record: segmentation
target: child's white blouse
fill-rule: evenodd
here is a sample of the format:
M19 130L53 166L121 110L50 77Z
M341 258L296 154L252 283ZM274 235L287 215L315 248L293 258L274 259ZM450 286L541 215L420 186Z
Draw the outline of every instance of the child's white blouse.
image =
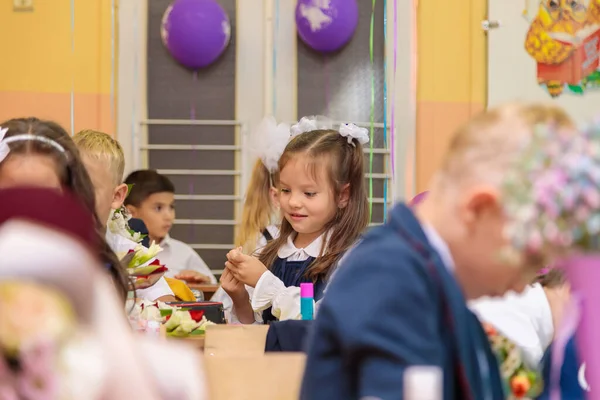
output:
M261 275L255 287L256 288L246 287L249 293L252 307L255 313L255 319L258 323L262 322L262 312L270 307L273 315L279 320L294 319L299 319L301 315L300 310L300 288L295 286L286 287L284 283L270 271L266 271ZM290 261L304 261L311 257L317 258L320 255L323 242L329 240L330 233L324 233L305 248L297 248L293 242L295 236L291 235L283 246L278 250L278 257ZM233 308L231 318L233 322L237 322L237 317Z
M545 293L541 285L537 283L528 287L521 293L511 292L500 298L483 298L469 302L469 306L481 320L489 323L495 327L505 336L519 346L523 353L524 361L531 367L537 367L542 358L545 351L551 342L554 334L554 329L551 310Z

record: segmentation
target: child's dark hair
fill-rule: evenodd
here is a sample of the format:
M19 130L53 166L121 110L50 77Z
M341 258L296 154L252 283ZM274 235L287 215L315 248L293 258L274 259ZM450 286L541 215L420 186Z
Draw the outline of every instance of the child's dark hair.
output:
M0 125L1 128L8 128L4 138L27 134L38 136L53 141L64 149L64 154L44 141L27 139L15 141L8 144L10 151L7 157L36 154L51 157L57 167L57 174L60 178L63 187L71 191L94 216L96 226L89 229L96 229L97 239L99 246L99 257L101 262L108 266L115 285L124 302L129 288L129 279L125 269L121 264L118 258L105 240L104 228L95 211L95 191L90 178L81 160L78 149L66 130L56 123L51 121L45 121L31 117L29 118L20 118L8 120Z
M143 201L153 194L162 192L175 193L175 187L169 178L153 170L137 170L129 174L125 180L125 184L130 185L131 189L124 203L126 205L131 205L135 207L139 207Z
M279 171L283 170L287 163L296 156L301 155L308 157L310 171L316 178L320 168L325 168L327 178L333 190L334 197L337 201L347 185L349 192L349 198L346 206L338 209L336 215L325 227L325 232L329 232L330 236L328 242L324 241L320 256L311 264L307 272L307 277L316 280L326 276L339 259L359 238L364 229L368 226L369 218L368 198L366 193L364 173L364 156L362 146L354 140L350 144L346 137L341 136L339 132L334 130L315 130L295 136L287 145L279 161ZM268 267L272 266L277 256L278 251L287 241L289 236L294 233L294 229L288 221L284 218L282 222L279 237L269 242L261 252L259 257L261 262ZM268 173L262 175L268 178Z

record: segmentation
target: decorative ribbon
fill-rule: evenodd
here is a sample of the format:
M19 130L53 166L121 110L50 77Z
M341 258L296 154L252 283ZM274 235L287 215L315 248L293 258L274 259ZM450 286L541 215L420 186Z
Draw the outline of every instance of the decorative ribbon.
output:
M411 21L412 30L411 35L411 82L410 86L411 100L411 113L416 119L417 105L417 78L418 70L417 72L418 64L418 31L417 27L418 21L418 6L419 0L412 0ZM411 162L407 166L405 176L406 178L405 193L407 188L412 196L414 193L414 150L407 155Z
M197 86L198 78L198 70L194 70L192 74L192 88L190 102L190 120L196 120L196 107L195 90ZM190 175L188 188L190 196L194 195L195 190L194 185L194 176ZM190 223L190 240L195 243L196 229L194 223ZM192 151L191 156L192 160L196 160L196 150L195 146L192 146Z
M133 87L132 106L131 129L131 139L134 164L134 169L138 169L142 166L138 163L139 158L140 149L138 146L138 142L136 134L137 126L137 103L138 83L139 79L138 74L139 67L138 40L138 36L139 2L135 1L134 11L133 30L134 43L133 66Z
M372 218L373 194L373 171L374 127L375 97L375 76L374 53L374 24L376 0L372 0L372 10L370 22L370 30L369 47L371 70L371 97L370 120L370 135L369 168L369 211L370 221Z
M392 174L395 174L395 143L396 123L395 119L396 99L396 90L392 90L391 109L391 118L390 141L390 147L391 151L390 155L391 165ZM398 36L398 24L397 17L398 13L397 8L397 0L394 0L393 23L393 84L395 89L396 84L397 60Z
M384 13L383 20L384 42L383 78L383 101L384 105L383 122L383 136L384 148L388 148L387 131L387 114L388 110L387 103L387 0L383 0ZM387 176L384 178L383 189L383 222L385 223L387 219L387 214L388 184L389 184ZM392 177L393 175L393 169L392 171Z
M75 29L75 0L71 0L71 26L70 32L72 59L71 87L70 100L70 125L71 135L75 135L74 116L74 102L75 80L75 43L74 39Z
M325 99L325 116L331 118L330 112L331 94L331 90L330 81L331 83L330 74L329 59L327 55L323 53L323 67L324 77Z
M277 115L277 84L276 86L277 78L277 65L278 43L279 20L280 10L280 0L275 0L275 14L273 34L273 49L272 72L272 115L275 116Z
M115 0L111 0L111 56L110 89L110 119L114 130L115 128L115 116L116 112L115 107L115 77L116 61L115 50L116 52L115 39L116 30L115 23Z

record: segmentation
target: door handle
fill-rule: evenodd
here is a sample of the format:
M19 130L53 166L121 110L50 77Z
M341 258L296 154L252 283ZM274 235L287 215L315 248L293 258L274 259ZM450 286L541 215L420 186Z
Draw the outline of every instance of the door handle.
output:
M481 25L483 30L487 32L492 29L496 29L500 27L501 25L500 21L490 20L483 20Z

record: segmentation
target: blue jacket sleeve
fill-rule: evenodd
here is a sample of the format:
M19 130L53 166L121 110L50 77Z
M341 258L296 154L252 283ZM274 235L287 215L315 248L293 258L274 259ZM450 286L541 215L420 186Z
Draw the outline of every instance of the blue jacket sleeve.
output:
M331 399L372 397L384 399L401 399L403 391L403 369L412 365L436 365L443 367L445 355L441 337L439 300L434 287L427 279L415 255L396 241L382 240L357 247L329 287L318 314L311 339L301 398L306 399Z

